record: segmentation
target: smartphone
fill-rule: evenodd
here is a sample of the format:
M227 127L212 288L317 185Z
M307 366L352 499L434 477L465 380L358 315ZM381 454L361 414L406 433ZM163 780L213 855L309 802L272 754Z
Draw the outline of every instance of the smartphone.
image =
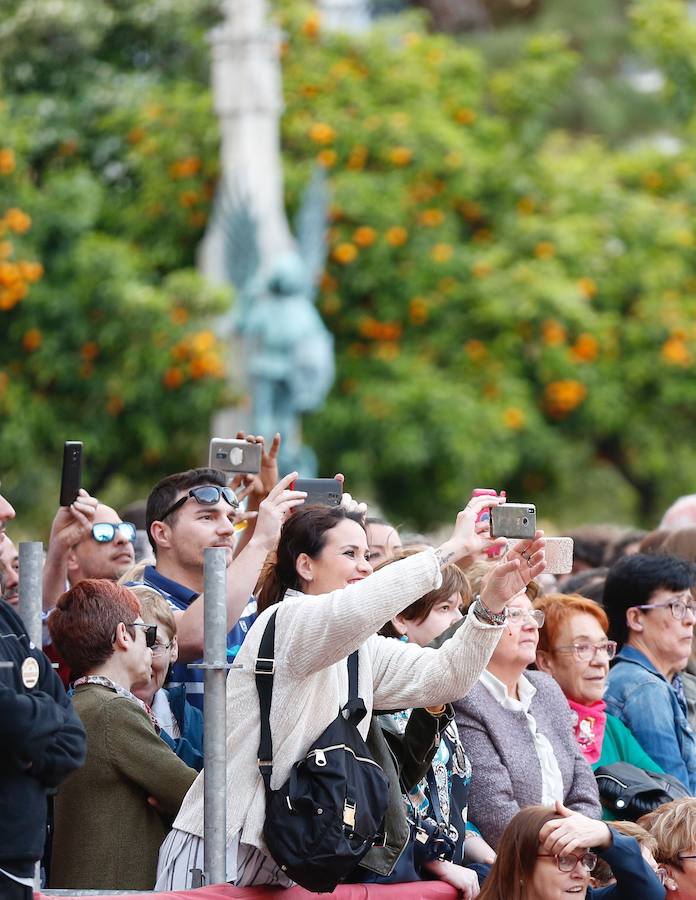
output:
M333 507L340 505L343 491L342 483L338 479L332 478L311 478L305 479L299 478L290 486L290 490L305 491L308 493L304 503L305 506L315 504Z
M261 466L262 448L261 444L238 439L226 439L213 437L210 442L209 451L209 467L229 472L256 474L260 471Z
M82 457L83 443L79 441L65 441L64 446L60 494L60 506L69 506L76 500L81 485L82 469Z
M491 525L490 529L492 537L525 538L533 538L536 530L536 508L533 504L523 503L507 503L491 508Z
M485 489L477 488L472 491L471 497L487 496L488 495L495 497L499 496L496 491L492 489ZM479 512L476 519L477 522L484 521L488 521L490 518L490 508L485 508Z
M573 555L574 543L572 537L545 537L545 543L546 573L555 575L568 574L572 571L573 563Z

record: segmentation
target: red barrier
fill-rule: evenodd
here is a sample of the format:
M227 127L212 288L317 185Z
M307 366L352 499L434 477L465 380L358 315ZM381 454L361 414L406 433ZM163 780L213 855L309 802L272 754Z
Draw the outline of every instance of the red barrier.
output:
M334 900L455 900L460 895L456 889L441 881L423 881L413 883L389 885L341 885L332 893L313 893L299 887L284 889L258 887L236 888L227 884L215 885L194 890L154 893L158 900L282 900L320 900L325 897ZM120 900L139 900L148 894L120 895ZM35 900L52 900L49 895L34 893ZM67 900L71 900L70 896L61 895ZM93 894L94 900L100 900ZM79 900L76 894L74 900Z

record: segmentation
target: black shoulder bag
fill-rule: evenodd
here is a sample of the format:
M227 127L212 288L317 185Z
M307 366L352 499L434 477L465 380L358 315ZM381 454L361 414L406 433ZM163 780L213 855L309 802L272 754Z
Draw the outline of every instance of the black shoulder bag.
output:
M668 774L649 771L625 762L619 762L597 768L594 772L602 805L618 819L635 821L643 815L672 800L690 796L689 791L677 778Z
M275 613L269 619L260 644L255 666L255 672L260 708L259 769L265 783L266 811L263 834L272 858L290 878L308 890L316 892L330 892L344 880L370 849L380 828L387 807L388 783L383 771L374 760L356 727L366 713L364 702L358 695L358 652L348 657L349 699L337 717L311 746L303 759L293 765L289 778L277 791L270 787L273 766L273 751L270 721L274 669Z

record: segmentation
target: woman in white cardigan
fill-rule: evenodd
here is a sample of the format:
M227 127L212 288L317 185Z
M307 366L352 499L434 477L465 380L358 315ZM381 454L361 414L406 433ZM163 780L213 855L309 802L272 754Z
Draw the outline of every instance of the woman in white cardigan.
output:
M386 621L441 583L440 566L491 545L486 524L475 524L478 511L499 501L493 497L473 498L457 518L452 537L437 550L429 549L372 573L366 537L361 517L342 508L309 507L297 510L283 525L273 564L267 565L258 599L260 614L243 643L227 682L228 771L227 820L227 880L237 886L271 884L288 886L292 884L269 856L262 835L265 813L264 785L256 762L259 742L259 706L253 668L261 638L272 610L277 608L275 673L270 721L274 749L273 790L287 779L291 768L333 720L348 698L347 655L359 650L359 691L368 712L358 727L365 738L373 708L385 709L434 706L463 697L477 680L497 644L506 601L544 569L544 542L540 531L534 541L519 545L495 569L456 636L436 650L387 639L375 634ZM156 890L184 889L191 886L191 868L203 868L203 772L191 787L161 851Z

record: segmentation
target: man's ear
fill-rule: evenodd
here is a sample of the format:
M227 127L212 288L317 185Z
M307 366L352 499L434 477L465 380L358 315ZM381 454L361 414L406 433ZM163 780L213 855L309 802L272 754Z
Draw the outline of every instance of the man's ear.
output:
M626 621L629 631L642 632L644 628L643 621L643 612L636 607L632 607L626 610Z
M551 675L553 674L549 662L549 658L550 654L546 651L542 650L537 650L536 661L537 668L541 671Z
M313 562L310 556L305 553L300 553L296 559L295 566L296 571L300 579L305 583L311 583L314 577L313 568Z
M78 571L79 567L75 550L74 546L69 549L67 554L66 561L67 571L69 575L74 573Z
M154 521L150 527L150 534L158 549L169 549L171 546L171 528L166 523L159 521Z

